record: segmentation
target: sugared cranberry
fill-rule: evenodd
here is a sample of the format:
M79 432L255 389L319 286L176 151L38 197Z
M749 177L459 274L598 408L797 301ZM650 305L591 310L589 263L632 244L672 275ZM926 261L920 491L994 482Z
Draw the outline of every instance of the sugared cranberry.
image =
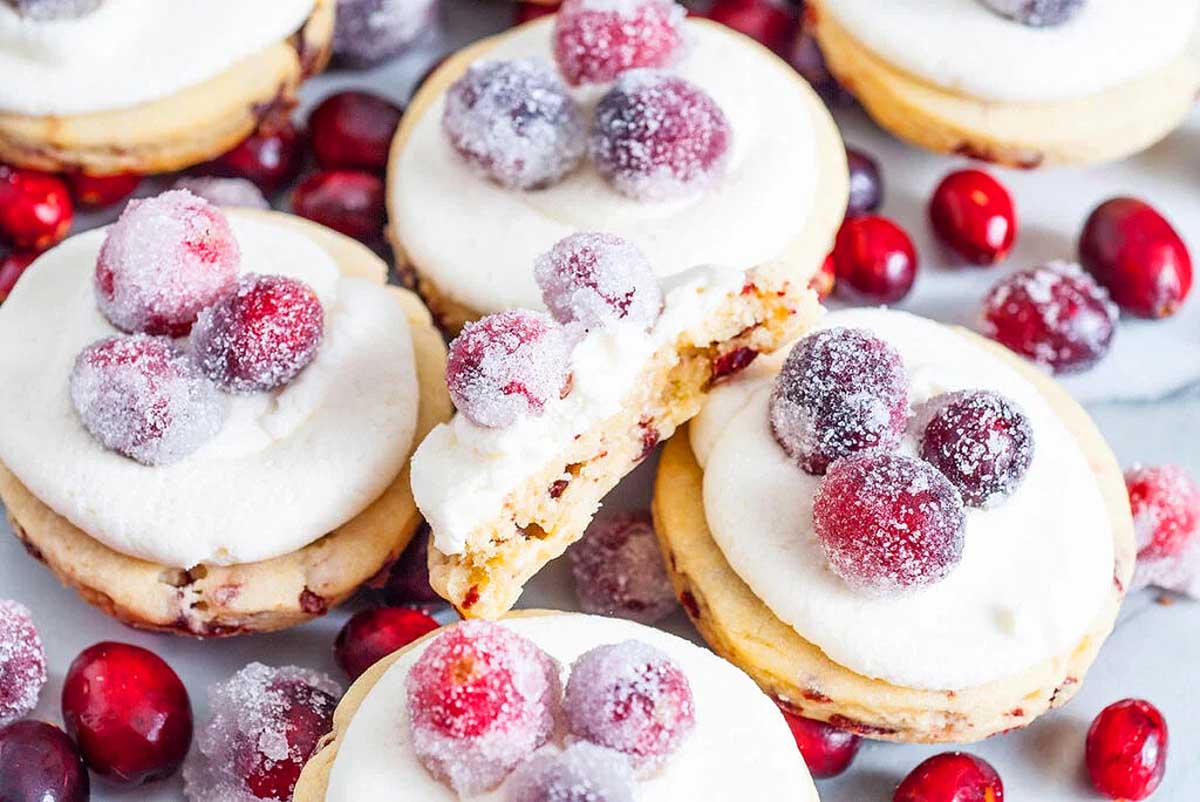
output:
M291 122L271 120L232 149L205 166L202 171L218 175L245 178L255 183L268 195L272 194L297 175L302 164L304 152L304 136Z
M563 705L568 729L572 735L625 754L638 768L651 769L660 765L676 750L694 727L695 708L691 687L682 669L664 653L644 643L633 640L596 647L580 656L573 665L565 692Z
M524 417L541 414L546 403L561 396L568 382L570 341L565 331L547 316L529 311L515 310L491 315L466 326L450 346L446 372L447 388L457 409L475 424L492 428L502 428Z
M520 0L515 4L513 21L516 26L547 16L555 14L558 10L558 3L532 2L528 0Z
M187 691L171 667L150 651L133 645L115 642L102 642L86 649L73 661L66 676L62 693L62 712L67 731L77 742L85 761L92 771L114 783L136 785L170 776L180 767L192 739L192 712Z
M903 229L886 217L875 215L864 215L846 218L838 232L833 253L837 281L836 288L838 293L851 299L880 304L894 303L905 297L914 285L918 269L918 259L913 243Z
M84 427L105 447L149 466L173 463L195 451L221 429L227 407L214 385L205 378L193 359L168 338L143 335L123 335L100 340L84 349L77 358L70 379L70 397Z
M334 45L334 53L340 63L354 67L367 67L382 63L406 50L434 25L438 5L437 0L338 0Z
M1014 203L1007 189L988 173L974 168L954 172L945 177L935 190L929 206L929 214L933 229L941 241L971 263L979 265L990 265L1005 258L1014 244L1017 232L1017 223Z
M848 147L846 152L849 175L849 196L847 210L847 215L861 215L873 212L879 208L883 199L883 185L882 174L876 161L864 152Z
M408 608L386 607L363 610L351 617L340 631L334 646L334 655L339 665L351 680L355 680L379 660L438 628L438 623L426 613Z
M6 300L20 278L28 267L36 259L39 254L33 251L17 251L6 255L0 259L0 303Z
M793 44L800 17L792 6L768 0L717 0L707 12L706 17L749 36L782 56L786 56Z
M326 97L310 114L308 122L309 137L314 154L321 167L328 169L350 169L382 173L386 167L391 141L402 116L402 109L384 98L365 91L344 91Z
M1004 802L1003 784L998 774L992 766L982 759L966 753L950 752L936 755L919 764L900 784L893 797L893 802Z
M835 261L831 252L826 256L816 274L810 279L809 286L817 295L819 300L824 300L832 294L836 285Z
M52 20L71 19L83 16L95 10L103 0L3 0L9 5L21 16L31 20L42 22Z
M940 472L924 461L901 455L874 452L849 457L832 464L818 489L813 504L813 527L833 570L852 587L869 595L884 596L931 585L944 579L961 560L965 537L965 511L960 494Z
M559 241L550 251L539 258L535 267L535 274L544 302L556 320L562 323L577 322L588 328L598 328L623 319L647 329L659 318L663 304L663 294L652 267L637 246L616 235L603 233L578 233Z
M231 206L265 210L270 208L270 204L258 186L247 179L238 177L204 176L183 176L175 181L171 188L186 190L216 206L227 207Z
M1051 263L1012 274L995 285L985 298L983 308L983 329L985 334L1014 351L1058 373L1078 371L1090 367L1107 353L1114 335L1118 313L1106 291L1076 265L1064 262Z
M1180 553L1200 529L1200 488L1182 468L1174 465L1136 466L1124 474L1135 526L1139 560L1150 560L1168 557Z
M75 202L82 206L100 208L113 205L129 197L140 186L142 175L129 173L100 176L93 176L78 172L65 175Z
M1186 245L1168 221L1150 205L1136 198L1118 197L1102 203L1088 217L1080 237L1079 256L1082 266L1094 276L1123 310L1144 318L1162 318L1174 314L1190 293L1193 276L1191 258Z
M467 621L434 638L411 669L407 679L407 701L414 749L427 771L463 796L493 789L523 759L548 740L554 728L559 692L558 665L534 644L501 625L482 621Z
M414 605L426 606L442 603L442 599L431 587L429 578L428 559L429 529L422 525L388 573L379 590L380 596L386 604L395 606Z
M30 713L36 705L41 691L47 680L45 651L39 634L34 624L29 609L14 601L0 599L0 726L6 725Z
M381 238L385 220L384 185L380 178L372 174L345 170L316 171L301 181L294 189L291 198L292 210L297 214L358 240L369 242Z
M625 0L615 3L604 0L565 0L559 10L553 31L554 53L560 71L569 84L608 83L630 69L668 67L678 59L684 47L684 8L673 0Z
M590 156L598 172L620 193L639 200L662 200L699 193L724 173L732 136L729 121L715 101L700 88L675 75L653 70L635 70L623 74L598 104L588 142Z
M782 709L783 714L794 737L811 775L819 779L837 776L846 770L858 752L862 739L855 734L820 721L804 718Z
M90 784L88 772L73 742L62 730L46 722L28 720L16 722L0 728L0 800L7 802L89 802Z
M1168 728L1161 712L1149 702L1137 699L1125 699L1106 707L1091 724L1086 739L1086 766L1093 785L1101 793L1116 800L1144 800L1157 789L1165 773L1168 750Z
M1013 402L998 393L987 391L962 391L936 397L930 401L930 415L921 437L920 456L942 472L961 493L966 504L977 507L988 507L1011 495L1021 483L1032 461L1034 450L1033 431L1026 416Z
M902 436L908 416L908 381L901 357L889 344L863 329L832 328L812 333L793 346L776 380L770 402L770 421L775 440L806 471L820 476L834 460L868 449L895 447Z
M0 165L0 239L19 249L42 251L58 243L67 235L74 217L74 210L69 191L65 183L56 176L36 171Z
M584 612L625 618L647 624L657 623L679 607L664 565L649 510L617 514L593 523L580 541L569 550L576 593Z
M998 14L1031 27L1050 27L1064 24L1076 15L1083 8L1085 0L982 0L986 5Z
M505 802L634 802L634 778L628 762L620 753L580 740L558 753L539 752L515 770L505 787Z

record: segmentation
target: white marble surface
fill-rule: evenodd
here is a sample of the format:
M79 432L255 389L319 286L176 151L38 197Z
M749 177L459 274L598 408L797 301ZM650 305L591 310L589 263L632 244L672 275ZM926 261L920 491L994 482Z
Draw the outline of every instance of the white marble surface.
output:
M999 275L1037 261L1071 255L1081 221L1095 204L1114 193L1132 193L1148 198L1173 220L1195 251L1200 245L1200 113L1159 147L1125 163L1097 169L1026 173L999 171L1017 199L1023 226L1017 250L1005 264L990 270L959 268L933 242L924 221L924 204L937 179L959 161L927 155L889 139L853 110L838 113L847 141L874 154L882 163L888 185L884 210L912 232L924 264L915 291L900 307L949 321L969 323L985 290ZM1074 702L1024 729L969 748L993 762L1004 777L1008 799L1071 802L1098 799L1088 788L1081 769L1084 734L1092 717L1106 704L1129 695L1148 698L1164 711L1172 730L1167 778L1153 800L1193 800L1200 785L1200 713L1192 685L1200 657L1200 608L1190 602L1159 605L1153 592L1144 592L1129 598L1117 629ZM1123 322L1112 355L1091 373L1069 380L1069 388L1095 416L1123 463L1173 461L1200 475L1200 300L1193 298L1176 318L1166 323ZM100 639L124 639L154 649L175 667L192 693L198 721L207 718L204 688L255 658L277 664L292 662L336 673L330 650L335 634L354 604L312 623L284 633L208 643L131 631L85 605L30 559L6 531L0 534L0 596L16 598L32 607L47 642L52 678L36 714L57 722L62 675L79 650ZM482 4L475 0L449 0L447 37L374 72L324 75L305 90L308 101L340 88L369 86L402 101L425 66L441 51L505 25L509 12L506 3ZM819 783L825 802L886 802L903 774L939 748L868 743L844 777ZM531 584L525 605L570 608L574 603L567 571L561 563L550 567ZM177 800L182 795L177 779L134 791L118 791L97 783L93 800ZM611 508L641 505L647 502L653 466L647 465L628 478L610 501ZM676 615L667 628L695 638L683 615Z

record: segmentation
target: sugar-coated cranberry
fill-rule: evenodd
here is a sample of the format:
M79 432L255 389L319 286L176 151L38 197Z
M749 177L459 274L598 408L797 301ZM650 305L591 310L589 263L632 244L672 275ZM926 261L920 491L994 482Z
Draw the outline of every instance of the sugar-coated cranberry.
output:
M265 210L270 208L270 204L259 187L248 179L237 177L205 176L183 176L175 181L171 188L186 190L216 206L225 207L231 206Z
M191 744L193 727L191 706L187 692L179 678L166 662L145 648L118 642L102 642L86 649L74 660L67 672L62 693L62 712L67 731L77 742L84 759L92 771L111 782L126 785L136 785L170 776L179 768Z
M977 507L988 507L1011 495L1021 483L1032 461L1034 450L1033 430L1024 414L1010 399L992 391L959 391L931 399L928 421L921 435L920 453L922 458L941 471L960 492L966 504Z
M21 16L31 20L42 22L52 20L71 19L86 15L97 9L104 0L3 0L9 5Z
M6 725L30 713L36 705L41 691L47 680L45 651L39 634L33 622L30 611L18 602L0 599L0 726Z
M988 336L1016 352L1058 373L1081 371L1091 366L1106 354L1114 337L1118 312L1107 292L1077 265L1065 262L1051 263L1012 274L995 285L985 298L983 308L983 331Z
M819 779L834 777L844 772L849 766L859 750L862 739L855 734L823 722L798 716L786 710L782 711L811 775Z
M376 240L382 236L385 220L384 184L379 177L368 173L345 170L326 170L312 173L297 185L291 194L291 207L295 213L353 238L367 242Z
M604 233L578 233L559 241L550 251L539 258L535 267L535 274L544 302L556 320L562 323L577 322L588 328L597 328L623 320L649 329L661 314L664 301L659 283L648 260L636 245L616 235Z
M77 358L70 379L70 397L83 425L104 447L147 465L170 464L192 453L221 430L227 406L214 385L206 379L193 359L168 338L145 335L122 335L97 341L83 350Z
M1015 207L1011 195L1001 183L988 173L977 169L963 169L947 175L936 188L929 206L929 215L933 229L941 241L969 262L979 265L990 265L1005 258L1013 246L1018 231Z
M558 12L558 3L535 2L530 0L518 0L514 7L513 24L520 25Z
M810 280L809 286L817 295L819 300L824 300L832 294L836 285L835 262L832 253L826 255L826 256L818 270Z
M36 259L39 254L33 251L16 251L0 258L0 303L6 300L25 271Z
M445 631L430 642L410 671L407 681L407 700L414 751L427 770L461 795L477 793L495 788L514 767L549 739L555 724L560 689L558 664L531 642L499 624L481 621L467 621Z
M750 37L782 56L786 56L793 44L800 16L792 6L768 0L717 0L704 15L709 19L721 23Z
M353 67L367 67L382 63L406 50L434 25L438 4L435 0L338 0L334 45L334 54L340 63Z
M44 250L56 244L66 237L74 218L74 209L68 188L59 177L37 171L0 165L0 241L6 242L19 249Z
M7 802L88 802L90 794L90 782L87 769L73 742L62 730L46 722L26 720L0 727L0 800Z
M680 57L685 45L684 25L685 9L673 0L564 0L557 15L553 33L554 53L560 71L569 84L608 83L630 69L669 67Z
M732 139L730 123L719 105L702 89L677 76L665 72L639 69L624 73L598 104L588 142L590 156L597 170L618 192L638 200L662 200L694 194L703 190L723 175Z
M1161 318L1173 315L1186 299L1192 286L1193 274L1191 259L1187 247L1171 224L1152 206L1136 198L1120 197L1103 202L1089 215L1080 237L1079 256L1082 266L1104 286L1121 309L1142 318Z
M1134 522L1139 560L1156 559L1179 554L1200 529L1200 488L1182 468L1174 465L1136 466L1124 474Z
M853 300L879 304L895 303L905 297L913 287L918 271L918 259L912 241L901 227L886 217L875 215L862 215L845 219L837 235L833 253L837 280L836 289L839 294Z
M245 178L255 183L268 195L272 194L297 175L304 158L304 136L294 125L286 121L271 120L230 150L205 166L202 171L222 176Z
M386 169L391 141L402 116L402 109L381 96L366 91L344 91L327 96L311 113L308 120L308 129L312 150L321 167L329 169L351 169L382 173Z
M1064 24L1082 10L1085 0L982 0L986 5L998 14L1031 27L1050 27Z
M900 355L889 344L864 329L838 328L815 331L793 346L778 375L769 403L771 430L782 448L806 471L820 476L834 460L868 449L895 447L903 434L908 415L908 379Z
M79 172L75 172L64 175L70 188L73 199L78 205L95 208L101 208L113 205L129 197L140 185L142 176L134 173L125 173L102 176L94 176Z
M351 617L339 632L334 647L334 655L339 665L351 680L355 680L379 660L438 628L438 623L426 613L414 609L398 607L385 607L363 610Z
M505 802L633 802L635 780L627 759L619 753L585 741L581 741L569 745L564 751L555 753L540 752L517 768L505 786Z
M860 150L848 147L846 152L849 175L849 196L847 210L847 215L859 215L868 214L877 210L883 202L883 178L878 164L872 157Z
M961 495L941 473L926 462L903 455L874 452L850 456L831 465L813 500L813 527L834 572L855 589L870 595L885 596L935 584L945 578L961 561L965 538L965 511Z
M1125 699L1106 707L1091 724L1086 739L1086 766L1093 785L1101 793L1116 800L1144 800L1157 789L1165 773L1168 749L1168 730L1166 722L1160 711L1150 703L1139 699Z
M568 385L570 340L566 331L545 315L521 309L490 315L466 326L450 345L446 374L447 388L457 409L477 425L493 428L502 428L524 417L542 414L546 403L561 396Z
M893 802L1004 802L1003 784L998 774L990 764L980 758L967 753L949 752L936 755L919 764L900 784L893 797Z
M649 510L616 514L593 523L580 541L569 550L577 597L584 612L625 618L647 624L657 623L679 607L664 565Z
M625 754L638 769L652 769L662 764L680 745L695 726L695 708L691 687L681 667L659 650L642 642L632 640L596 647L579 657L573 665L564 696L563 707L569 732L576 737Z
M444 600L431 588L428 566L429 529L423 525L391 568L380 589L380 596L387 605L414 605L425 606L439 604Z

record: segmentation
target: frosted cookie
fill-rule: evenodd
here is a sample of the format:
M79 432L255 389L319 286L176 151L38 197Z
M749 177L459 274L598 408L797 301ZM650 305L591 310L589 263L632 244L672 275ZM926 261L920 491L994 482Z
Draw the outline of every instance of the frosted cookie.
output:
M609 234L577 234L561 242L539 260L535 273L551 315L524 309L498 313L467 326L451 346L446 380L458 413L451 422L434 429L417 450L412 464L414 497L431 528L431 585L466 617L497 618L513 606L527 580L581 536L606 493L682 423L697 412L709 387L790 339L817 314L816 295L804 285L767 270L697 267L659 281L645 256L629 242Z
M94 174L169 172L211 159L245 138L271 110L292 103L297 86L326 63L333 35L334 0L285 0L269 3L244 3L237 0L183 0L167 3L150 0L100 0L83 4L50 0L1 0L0 5L0 73L6 77L0 86L0 161L55 172L85 171Z
M413 294L384 286L385 266L361 245L296 217L246 210L222 211L185 191L131 203L115 225L74 237L43 255L23 276L0 311L0 413L23 424L0 432L0 491L14 532L28 550L91 603L133 626L204 636L277 629L320 615L396 559L421 522L409 489L407 459L422 436L451 411L441 379L446 350L426 311Z
M1110 161L1141 151L1173 131L1187 113L1200 86L1200 59L1189 45L1200 21L1198 0L1153 0L1139 4L1115 0L1042 0L1036 3L1008 0L911 0L882 4L868 0L817 0L809 5L812 23L831 72L881 126L911 143L936 152L957 153L1016 167Z
M862 310L833 313L788 352L764 358L714 392L686 433L669 443L660 464L654 503L656 526L678 594L705 639L790 710L878 739L921 742L966 742L1018 727L1072 698L1112 627L1134 567L1134 543L1129 506L1116 460L1085 413L1047 376L1002 348L976 335L899 312Z
M513 615L498 623L470 622L443 628L377 663L352 686L336 710L333 732L303 771L295 791L296 802L354 802L377 799L398 787L416 802L449 802L462 799L520 802L549 799L585 799L609 802L783 798L815 802L818 796L792 736L775 706L739 671L702 648L665 633L625 621L574 614L536 612ZM630 694L640 699L633 713L619 720L612 715L614 700ZM459 697L479 700L471 706L453 702ZM488 694L471 693L472 687L487 687Z
M411 103L394 140L388 178L389 231L400 262L415 270L419 288L440 322L453 331L480 315L517 307L538 308L542 302L527 265L561 239L579 231L612 231L639 246L663 279L705 262L746 269L771 263L798 282L808 281L822 263L846 209L847 187L845 153L837 129L821 101L791 67L753 40L715 23L688 18L673 0L569 0L558 13L475 44L449 58L428 80Z

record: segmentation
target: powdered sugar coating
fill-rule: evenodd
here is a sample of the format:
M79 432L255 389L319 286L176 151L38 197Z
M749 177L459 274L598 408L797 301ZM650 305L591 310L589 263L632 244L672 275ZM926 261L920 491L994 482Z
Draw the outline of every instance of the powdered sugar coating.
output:
M588 529L583 538L568 551L575 583L576 594L583 612L623 618L645 624L653 624L663 619L679 607L662 559L649 510L640 510L618 514L594 522Z
M1133 588L1155 586L1200 598L1200 489L1185 470L1175 465L1142 466L1136 465L1124 474L1134 522L1138 552Z
M598 104L588 140L589 154L597 170L618 192L638 200L654 201L685 197L701 192L721 176L727 165L732 136L729 120L713 98L702 89L677 76L656 70L638 69L624 73Z
M333 48L338 60L349 65L364 67L380 63L402 52L417 40L434 23L438 5L437 0L338 0L334 43Z
M199 176L185 176L176 180L171 188L189 191L194 195L218 206L228 206L270 210L270 204L259 187L248 179L235 177Z
M500 625L484 621L465 621L437 636L410 670L406 685L414 751L429 773L463 796L495 788L519 762L548 741L554 728L561 692L558 664L530 641Z
M115 336L92 343L79 354L70 377L70 397L85 429L105 447L147 465L170 464L192 453L218 432L223 424L227 404L213 384L206 379L193 359L168 338L137 334Z
M36 707L41 690L47 682L46 659L43 644L28 608L16 601L0 599L0 728L28 715Z
M235 282L240 256L238 245L225 215L215 206L185 190L172 190L152 198L131 201L115 224L110 227L97 259L95 278L96 298L101 311L113 325L125 331L182 336L187 334L200 311L231 290Z
M600 328L619 320L626 320L649 329L661 314L664 302L663 293L652 267L636 245L614 234L586 232L572 235L560 240L550 251L539 258L535 267L535 274L544 302L556 320L563 324L576 322L587 328Z
M685 48L684 21L687 15L683 6L673 0L565 0L557 13L553 35L554 53L559 69L569 84L576 86L583 83L608 83L630 68L668 68L678 60Z
M504 187L512 189L538 189L554 184L580 164L585 148L585 126L583 112L549 65L537 59L519 59L506 61L481 61L474 64L447 90L442 125L452 147L477 171Z
M103 0L3 0L21 16L27 19L37 21L45 21L77 18L93 12L99 7Z
M570 745L564 751L556 753L538 753L516 769L505 786L505 802L634 802L634 777L628 760L619 753L582 740Z
M999 14L1013 20L1032 27L1048 27L1060 25L1067 22L1083 9L1085 0L979 0L987 7Z
M867 449L896 447L903 435L909 411L908 379L901 357L892 346L866 330L837 327L818 331L800 340L789 353L774 384L769 409L771 428L777 442L806 472L821 476L833 461Z

